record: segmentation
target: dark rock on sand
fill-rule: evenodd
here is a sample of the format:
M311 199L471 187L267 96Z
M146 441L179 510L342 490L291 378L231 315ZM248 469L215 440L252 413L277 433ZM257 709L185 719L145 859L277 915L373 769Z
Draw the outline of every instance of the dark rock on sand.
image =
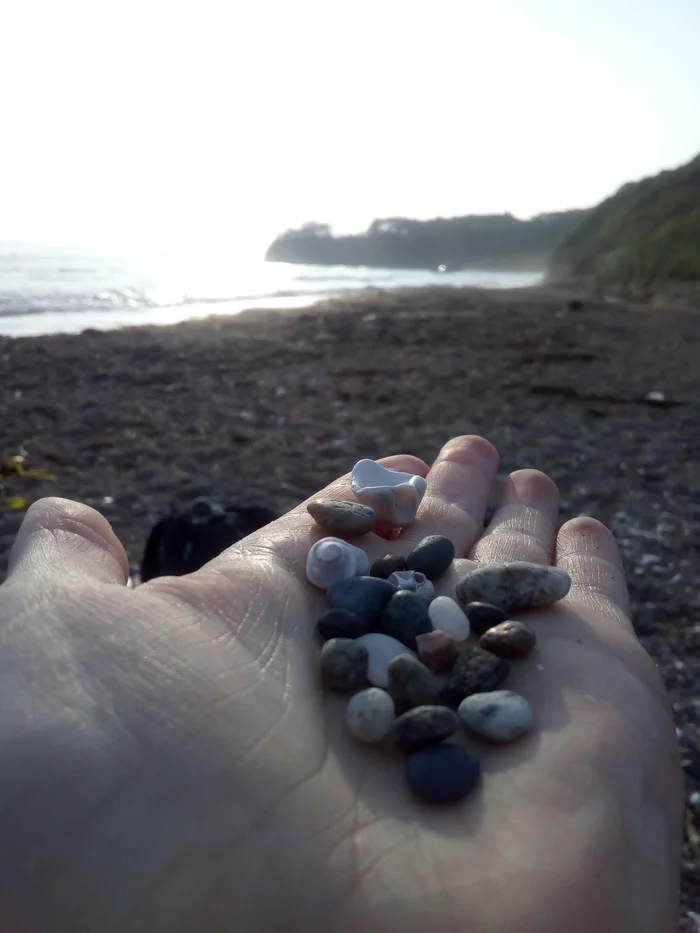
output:
M416 650L416 636L432 631L432 625L425 601L414 592L399 590L391 598L386 605L380 618L378 625L379 631L400 641L412 650Z
M342 579L331 585L327 592L327 598L331 608L342 609L360 617L372 627L379 619L385 606L397 591L393 585L382 579L366 576Z
M398 717L395 721L392 728L392 738L396 746L402 751L411 753L419 748L440 742L451 736L457 730L459 723L459 718L455 712L442 705L424 705L412 709Z
M463 607L469 621L471 632L477 635L481 635L488 630L495 626L504 622L508 619L507 613L503 611L500 607L484 602L477 601L469 603Z
M422 573L432 581L445 572L450 566L455 556L455 550L453 542L444 535L432 535L423 539L411 550L406 559L406 569Z
M406 654L394 658L388 666L388 690L394 699L398 713L402 713L410 709L423 705L437 705L441 687L444 682L435 677L422 663L412 655Z
M509 665L507 661L479 648L463 651L457 659L448 683L440 692L440 700L450 706L458 706L464 698L472 694L496 690L501 685L508 675L509 671Z
M393 572L406 570L406 560L403 555L395 554L388 554L373 563L369 572L370 576L383 579L387 579Z
M450 744L439 744L415 751L408 759L406 773L409 786L415 795L424 802L431 804L443 804L454 803L465 797L478 783L481 771L479 763L475 756L465 748Z
M527 625L521 621L508 620L497 625L487 631L481 636L479 644L481 648L501 657L507 658L526 657L532 650L536 642L535 632Z
M323 681L332 689L342 692L351 692L364 686L366 681L369 656L366 648L352 640L339 638L335 638L326 642L321 651L320 664Z
M330 609L322 614L317 623L317 630L324 641L335 638L355 639L367 633L370 627L365 620L354 614L341 609Z

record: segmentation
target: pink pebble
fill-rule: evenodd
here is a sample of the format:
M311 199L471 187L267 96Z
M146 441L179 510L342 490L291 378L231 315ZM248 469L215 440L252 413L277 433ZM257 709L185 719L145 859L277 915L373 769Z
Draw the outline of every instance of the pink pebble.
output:
M425 634L417 635L416 640L418 653L421 660L434 674L450 673L460 652L459 645L451 635L441 630L435 630Z

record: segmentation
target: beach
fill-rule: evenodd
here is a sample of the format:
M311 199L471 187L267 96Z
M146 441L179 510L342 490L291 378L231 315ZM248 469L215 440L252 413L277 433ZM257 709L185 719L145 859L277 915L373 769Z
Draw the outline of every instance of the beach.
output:
M136 569L150 526L172 507L186 505L195 495L214 495L229 503L263 505L282 513L364 458L407 452L431 461L449 437L477 432L492 441L502 454L501 474L531 466L548 472L562 490L562 520L583 512L606 521L618 536L625 560L637 633L662 670L676 717L688 787L688 816L683 868L683 910L700 911L700 602L697 582L700 577L700 311L637 308L585 299L580 307L565 294L540 288L492 291L438 287L351 295L306 309L259 311L165 326L0 340L3 404L0 459L21 455L28 465L55 475L54 481L12 476L3 480L3 497L69 496L95 506L111 521ZM0 510L0 579L24 512Z

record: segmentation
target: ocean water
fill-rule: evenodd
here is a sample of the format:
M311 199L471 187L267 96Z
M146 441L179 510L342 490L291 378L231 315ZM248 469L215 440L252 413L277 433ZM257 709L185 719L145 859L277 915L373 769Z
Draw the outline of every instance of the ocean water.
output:
M117 251L0 243L0 335L27 336L51 333L78 333L86 328L111 329L125 326L171 324L184 320L233 313L250 308L291 308L309 305L321 299L364 289L385 289L434 285L503 288L533 285L541 279L540 273L475 270L447 271L405 270L359 267L298 265L236 260L236 256L208 253L132 255Z

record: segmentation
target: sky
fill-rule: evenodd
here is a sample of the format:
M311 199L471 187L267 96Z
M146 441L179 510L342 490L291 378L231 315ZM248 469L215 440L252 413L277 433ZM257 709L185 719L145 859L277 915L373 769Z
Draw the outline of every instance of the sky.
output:
M151 249L189 247L258 256L275 233L307 221L330 222L338 232L362 229L376 216L426 217L509 211L517 216L593 205L625 182L686 161L700 149L700 0L391 0L228 0L219 3L206 0L60 0L2 0L0 39L0 238L50 243L125 244Z

